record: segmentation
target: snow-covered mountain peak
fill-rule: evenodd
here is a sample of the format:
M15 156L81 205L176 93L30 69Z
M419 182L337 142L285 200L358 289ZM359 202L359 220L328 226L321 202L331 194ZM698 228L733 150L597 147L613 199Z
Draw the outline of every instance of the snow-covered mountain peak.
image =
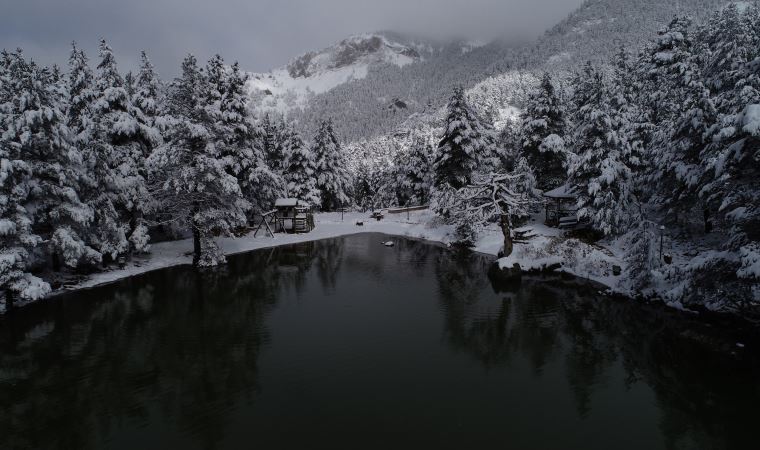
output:
M294 59L286 68L291 78L308 78L325 72L358 65L366 65L376 63L388 63L402 66L420 59L419 46L411 45L392 40L384 33L371 33L352 36L318 52L309 52Z
M430 43L408 39L402 35L390 32L379 32L351 36L325 49L309 52L295 58L285 66L267 73L256 73L250 74L249 88L255 109L284 112L304 106L310 96L328 91L342 84L355 80L365 78L371 67L376 65L389 64L401 67L424 59L439 49Z

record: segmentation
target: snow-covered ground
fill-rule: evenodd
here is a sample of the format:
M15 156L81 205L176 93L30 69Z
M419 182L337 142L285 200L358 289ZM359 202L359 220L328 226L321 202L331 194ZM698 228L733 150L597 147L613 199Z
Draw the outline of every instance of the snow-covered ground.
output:
M423 210L400 214L387 214L381 222L369 218L369 213L345 213L342 219L340 213L316 214L316 229L309 234L276 234L274 238L265 235L261 231L255 239L252 234L237 238L222 238L217 241L227 256L263 248L336 237L358 233L371 232L421 239L447 244L453 241L453 227L441 224L429 210ZM502 268L517 263L525 270L541 270L556 264L562 264L561 271L600 282L614 288L617 283L611 269L613 264L620 264L619 259L609 250L603 247L589 245L575 239L561 238L561 231L543 225L537 216L530 224L520 229L536 235L526 244L516 244L512 255L499 261ZM175 266L191 264L192 239L165 242L152 245L150 253L142 258L136 258L123 269L116 269L95 274L77 285L69 286L67 290L93 287L154 270ZM494 225L483 233L473 249L474 251L496 256L502 246L502 234ZM362 221L364 226L358 226L357 221Z

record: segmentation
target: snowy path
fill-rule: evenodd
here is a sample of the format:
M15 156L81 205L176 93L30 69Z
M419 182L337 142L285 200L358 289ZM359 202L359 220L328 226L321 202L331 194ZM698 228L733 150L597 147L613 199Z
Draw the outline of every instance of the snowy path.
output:
M261 231L255 239L252 234L237 238L222 238L217 241L227 256L259 249L368 232L374 232L444 243L452 242L453 227L435 223L433 214L426 210L411 212L408 219L406 213L389 215L380 221L368 218L369 213L346 213L341 221L341 213L316 214L316 229L310 233L297 235L277 234L275 238L265 237ZM533 223L525 228L532 228L537 237L528 244L517 244L513 255L500 261L503 267L518 262L524 270L539 269L557 262L563 263L563 271L600 282L612 287L616 283L609 274L613 262L618 265L617 258L611 257L608 251L583 244L578 241L560 238L560 231L546 227L538 223ZM124 268L94 274L82 283L54 292L53 294L106 284L135 275L169 267L192 264L192 239L165 242L152 245L150 253L143 258L137 258ZM473 250L495 256L501 248L502 238L500 231L494 226L482 235ZM357 226L356 221L363 221L363 226Z

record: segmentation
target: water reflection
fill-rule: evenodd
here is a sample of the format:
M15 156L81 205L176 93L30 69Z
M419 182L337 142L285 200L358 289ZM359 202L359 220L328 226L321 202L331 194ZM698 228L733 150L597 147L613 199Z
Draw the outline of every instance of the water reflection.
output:
M506 430L514 441L533 447L557 447L557 436L529 432L547 424L519 422L530 419L531 401L564 419L550 425L561 437L564 448L602 448L611 441L621 448L741 448L753 441L754 407L760 399L758 362L749 352L737 353L726 333L656 308L598 297L593 286L567 279L527 279L517 286L494 285L485 274L492 259L473 254L462 254L417 241L399 240L392 250L378 244L385 237L370 234L269 249L233 257L225 268L199 273L185 267L159 271L114 285L73 294L17 311L0 323L0 448L71 449L106 448L247 448L269 442L314 444L306 430L321 426L328 435L334 422L341 424L340 432L329 435L334 445L349 442L366 431L353 423L351 416L361 416L363 425L379 423L376 444L403 431L443 448L461 444L453 434L472 444L498 443ZM332 408L318 416L302 414L324 390ZM632 423L604 427L606 415L620 416L625 411ZM349 393L355 387L374 401L367 405ZM425 384L402 384L401 371L411 381L424 374ZM511 398L525 409L505 408L499 398ZM293 374L297 372L298 395L291 397ZM571 400L566 411L561 400L565 392ZM431 416L433 409L455 413ZM344 349L350 357L335 356Z

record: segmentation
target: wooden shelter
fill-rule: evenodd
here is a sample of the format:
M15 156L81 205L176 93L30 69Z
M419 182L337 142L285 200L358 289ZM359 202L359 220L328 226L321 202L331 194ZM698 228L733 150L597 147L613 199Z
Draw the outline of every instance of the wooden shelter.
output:
M277 220L275 224L275 232L296 233L307 233L311 231L315 228L313 213L310 205L304 201L294 198L282 198L276 200L275 207Z
M570 228L576 226L578 222L576 201L577 197L573 187L566 184L552 190L544 193L546 217L545 223L549 226L563 228Z
M306 202L293 198L284 198L275 200L275 208L268 212L262 214L260 221L254 232L254 237L263 229L274 238L274 233L280 232L287 233L307 233L313 230L315 226L313 215L311 208Z

